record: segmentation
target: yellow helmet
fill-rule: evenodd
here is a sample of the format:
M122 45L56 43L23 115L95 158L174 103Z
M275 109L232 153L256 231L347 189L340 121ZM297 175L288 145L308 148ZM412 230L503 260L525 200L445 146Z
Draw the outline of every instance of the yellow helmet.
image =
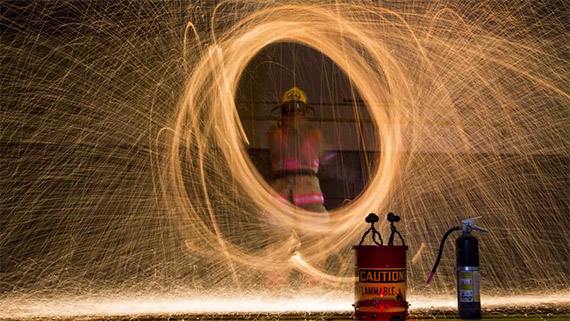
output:
M282 103L284 103L292 101L300 101L304 103L305 104L307 104L307 98L305 92L297 87L292 87L292 88L286 91L283 95L282 99Z
M305 92L297 87L293 87L285 92L282 97L282 103L278 106L272 110L281 109L281 117L289 117L295 115L301 115L305 116L308 109L312 109L307 103L307 98Z

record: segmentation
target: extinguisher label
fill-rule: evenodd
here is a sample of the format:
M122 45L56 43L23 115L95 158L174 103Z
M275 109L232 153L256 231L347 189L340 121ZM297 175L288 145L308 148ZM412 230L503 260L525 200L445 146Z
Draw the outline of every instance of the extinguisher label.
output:
M405 301L406 285L406 276L405 269L357 269L356 296L357 302L368 300L371 300L375 302L378 300L398 300Z
M480 302L480 276L479 271L473 271L473 284L474 298L474 302Z
M480 302L479 283L479 271L460 271L458 277L459 302Z

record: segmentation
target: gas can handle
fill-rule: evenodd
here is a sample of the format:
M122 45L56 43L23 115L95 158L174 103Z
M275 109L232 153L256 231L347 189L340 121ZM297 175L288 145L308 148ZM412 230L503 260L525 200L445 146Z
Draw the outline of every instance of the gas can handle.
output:
M400 220L400 216L394 214L394 213L391 212L387 214L387 219L390 223L390 227L391 233L389 238L388 245L391 246L394 244L394 238L396 234L398 235L402 243L402 246L405 246L405 242L404 239L401 234L397 229L394 224L395 222L399 222Z
M371 226L364 234L359 244L360 245L362 245L366 236L368 235L368 233L372 232L372 239L376 245L383 245L383 241L381 236L380 234L375 228L374 224L378 222L379 221L379 217L375 214L374 213L370 213L366 218L365 220L366 222L371 224ZM380 243L376 240L376 236L378 236Z

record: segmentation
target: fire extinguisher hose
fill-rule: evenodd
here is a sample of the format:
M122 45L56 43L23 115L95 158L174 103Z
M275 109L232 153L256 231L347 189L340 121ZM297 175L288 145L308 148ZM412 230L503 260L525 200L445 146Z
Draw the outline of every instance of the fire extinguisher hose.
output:
M432 279L435 274L441 259L442 254L445 242L448 236L453 232L459 230L463 229L462 228L461 226L457 226L448 230L444 235L440 243L438 256L430 274L426 282L428 284L430 283Z

